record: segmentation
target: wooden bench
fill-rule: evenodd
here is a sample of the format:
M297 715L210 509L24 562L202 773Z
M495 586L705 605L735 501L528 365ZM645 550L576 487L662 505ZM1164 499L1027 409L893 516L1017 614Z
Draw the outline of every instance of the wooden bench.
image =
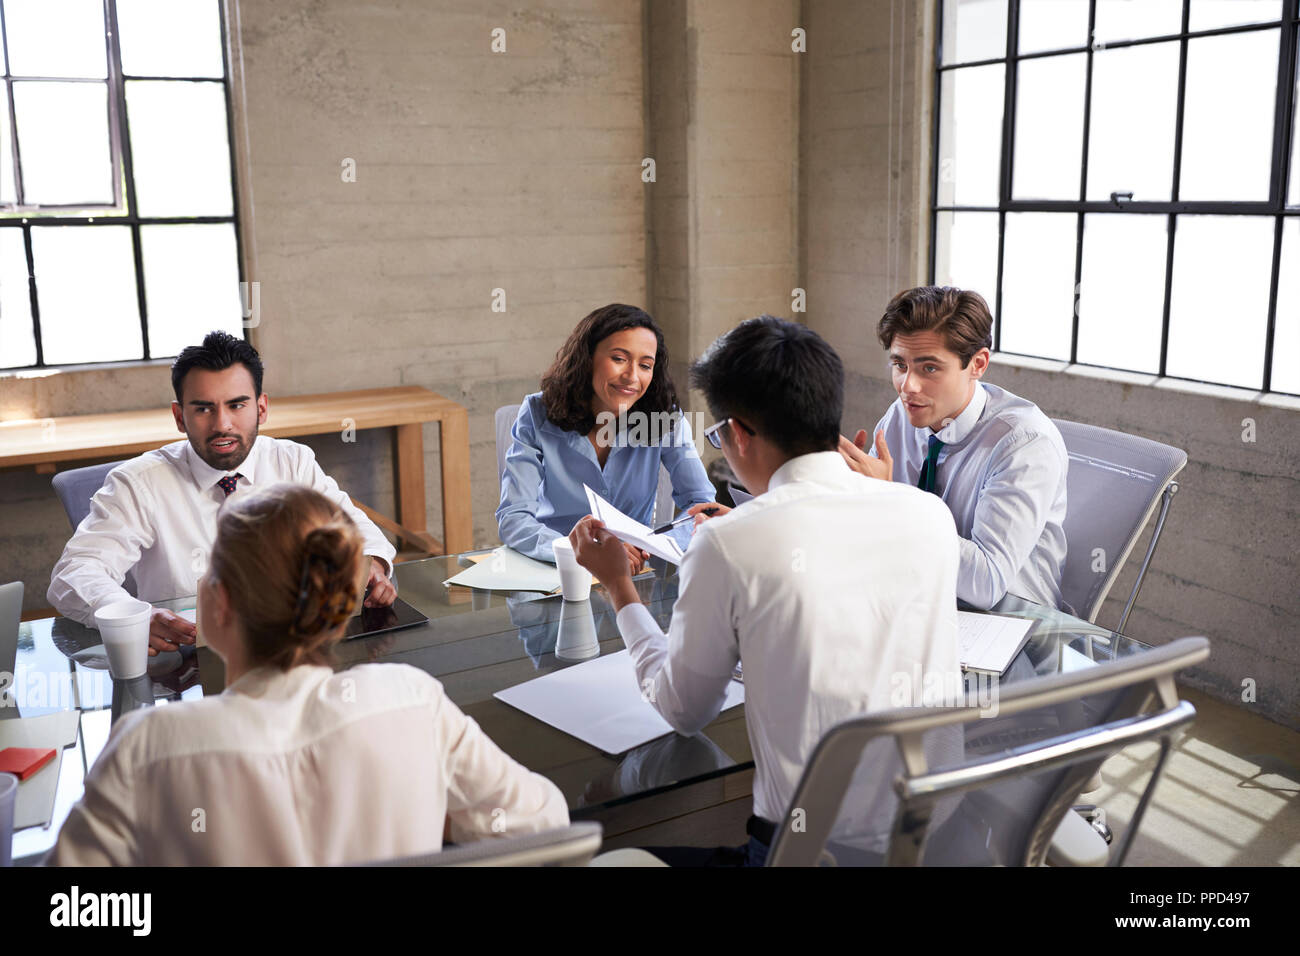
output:
M430 390L415 385L270 399L267 422L258 433L281 438L340 433L347 429L395 428L394 467L398 515L395 521L356 501L378 525L416 548L415 554L459 553L473 548L467 411L462 406ZM133 456L180 439L170 408L42 419L0 422L0 468L33 467L40 474L53 474L59 467ZM428 532L425 487L422 426L426 421L439 423L444 537L441 541Z

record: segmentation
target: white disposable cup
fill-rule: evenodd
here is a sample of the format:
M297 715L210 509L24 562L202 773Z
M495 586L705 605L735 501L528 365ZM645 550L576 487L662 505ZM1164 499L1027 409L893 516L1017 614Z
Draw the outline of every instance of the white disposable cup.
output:
M557 567L560 572L562 596L565 601L585 601L589 599L592 582L592 574L578 564L571 544L567 537L561 537L554 540L552 545Z
M574 605L577 612L574 616L562 617L559 623L555 654L558 659L569 661L583 660L599 655L600 651L592 608L588 600Z
M109 604L95 612L95 621L105 648L110 674L115 680L129 680L144 675L147 669L150 621L152 608L148 603L135 600L124 600Z

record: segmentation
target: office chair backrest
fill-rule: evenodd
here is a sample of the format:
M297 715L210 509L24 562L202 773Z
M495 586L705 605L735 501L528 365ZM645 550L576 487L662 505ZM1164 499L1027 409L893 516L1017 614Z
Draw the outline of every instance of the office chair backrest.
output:
M1196 713L1190 704L1178 700L1173 675L1209 656L1208 640L1193 636L1100 665L1021 681L999 689L994 716L982 716L990 706L900 708L842 721L825 734L809 760L771 848L768 866L803 866L833 861L837 865L1041 865L1063 816L1106 757L1134 743L1158 739L1163 751L1131 820L1111 855L1111 865L1121 865L1173 743ZM956 764L933 763L927 747L937 731L960 726L965 729L965 754ZM880 825L882 804L892 822L887 830Z
M1145 438L1085 424L1055 420L1070 455L1067 482L1067 514L1064 522L1067 550L1061 581L1062 600L1079 616L1092 623L1156 507L1160 506L1160 514L1135 585L1116 629L1123 630L1160 536L1169 503L1178 485L1173 479L1187 463L1186 452Z
M52 477L52 485L63 506L74 532L89 512L91 500L94 495L103 485L109 472L123 462L115 461L59 472Z
M52 479L52 485L64 508L74 532L90 512L91 501L94 495L104 484L108 473L124 462L116 461L56 473ZM128 571L122 586L132 595L137 594L134 576Z
M512 441L512 429L521 409L521 405L516 404L499 407L495 412L494 421L499 482L504 472L506 456Z
M24 590L24 584L20 581L0 585L0 673L14 674L16 667L16 654ZM4 699L0 695L0 707L6 706ZM10 693L7 686L3 694Z
M506 457L512 441L512 429L520 411L521 405L507 405L497 409L494 416L496 447L499 481L504 472ZM652 526L657 526L673 519L674 505L672 497L672 484L666 468L660 468Z
M584 866L598 851L602 841L602 826L595 822L577 822L565 828L501 839L485 839L439 852L380 862L372 865L433 867L462 866L519 867L528 866Z

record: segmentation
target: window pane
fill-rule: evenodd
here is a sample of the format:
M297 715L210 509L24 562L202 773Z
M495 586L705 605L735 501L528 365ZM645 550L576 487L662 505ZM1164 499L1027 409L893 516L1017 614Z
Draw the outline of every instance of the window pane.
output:
M1282 12L1282 0L1191 0L1189 30L1196 31L1220 27L1279 20Z
M4 7L7 42L12 73L21 76L106 78L106 30L104 25L103 0L6 0Z
M1019 53L1026 53L1088 46L1088 0L1021 0L1018 39Z
M117 0L118 31L124 74L147 76L190 76L221 77L224 71L222 58L220 12L217 0Z
M36 352L31 317L27 266L22 231L19 227L0 228L0 367L19 367L36 364Z
M942 15L943 19L942 54L944 64L974 61L1004 57L1006 52L1007 12L1007 0L944 0Z
M1016 128L1012 194L1015 199L1078 199L1082 152L1082 132L1086 53L1021 61L1018 75Z
M1300 128L1295 120L1300 119L1300 69L1297 69L1296 75L1297 79L1295 94L1293 100L1293 118L1292 129L1293 139L1290 166L1290 182L1287 203L1291 205L1300 205ZM1300 43L1297 47L1297 66L1300 67Z
M1169 375L1252 388L1261 387L1273 247L1274 220L1270 217L1188 216L1177 217L1167 370Z
M110 203L114 201L107 115L107 85L92 83L14 82L13 91L25 200L29 204Z
M1163 215L1093 214L1086 215L1080 285L1078 362L1157 374L1159 365L1167 252L1167 217Z
M33 258L41 320L44 360L49 364L99 362L139 359L143 351L136 292L130 227L120 226L63 226L32 228Z
M1282 254L1275 324L1271 389L1276 391L1300 394L1300 220L1288 217L1284 220Z
M11 130L8 117L5 113L3 100L0 96L0 203L11 204L16 203L16 190L14 173Z
M1097 44L1121 40L1176 34L1181 31L1182 15L1182 0L1098 0L1093 38Z
M945 72L942 76L942 106L940 136L939 205L997 205L999 197L999 171L1004 88L1004 67L1000 64Z
M1279 36L1277 29L1196 39L1189 41L1180 194L1182 200L1264 201L1268 199Z
M130 81L125 85L137 199L141 216L229 215L233 212L226 111L222 84L212 82Z
M151 353L155 357L175 355L185 346L199 343L207 332L220 329L242 337L242 306L240 296L234 226L229 224L192 224L188 225L145 225L140 228Z
M1169 201L1172 185L1179 56L1179 43L1171 42L1101 51L1094 53L1087 196L1088 200L1108 200L1112 192L1132 192L1136 201Z
M995 303L998 253L998 214L991 212L940 212L937 216L937 238L935 268L935 280L937 285L947 285L978 292L984 296L992 309Z
M1000 348L1005 351L1064 360L1069 359L1073 314L1077 228L1077 216L1072 213L1010 213L1006 216Z

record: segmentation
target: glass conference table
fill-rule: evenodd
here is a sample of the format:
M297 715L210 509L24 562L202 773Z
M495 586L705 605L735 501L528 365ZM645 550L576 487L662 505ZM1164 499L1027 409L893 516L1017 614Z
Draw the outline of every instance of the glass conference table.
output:
M563 791L573 819L595 819L627 829L749 796L753 759L742 705L723 711L701 734L688 738L671 733L620 755L609 755L492 697L496 692L572 664L556 658L556 644L563 628L595 629L601 655L623 650L612 607L600 587L593 588L590 602L570 603L534 592L493 592L444 586L442 582L472 564L467 555L451 555L400 564L395 571L401 597L429 617L428 624L342 643L335 652L340 668L376 660L413 665L440 679L449 696L504 750L523 765L548 777ZM0 716L32 717L70 709L78 712L76 744L63 752L53 815L49 827L29 827L14 834L14 863L36 863L53 845L63 820L82 792L84 775L107 741L113 688L97 633L67 619L55 618L22 623L12 691L18 706L0 707ZM1147 645L1067 614L1008 596L993 611L1037 621L1028 641L1001 679L1003 683L1095 665L1147 650ZM157 705L221 692L225 667L209 648L187 648L150 659L150 671ZM665 630L677 595L677 568L653 562L655 569L635 579L639 595ZM175 611L195 606L193 598L158 603ZM688 790L695 794L693 802L681 800Z

